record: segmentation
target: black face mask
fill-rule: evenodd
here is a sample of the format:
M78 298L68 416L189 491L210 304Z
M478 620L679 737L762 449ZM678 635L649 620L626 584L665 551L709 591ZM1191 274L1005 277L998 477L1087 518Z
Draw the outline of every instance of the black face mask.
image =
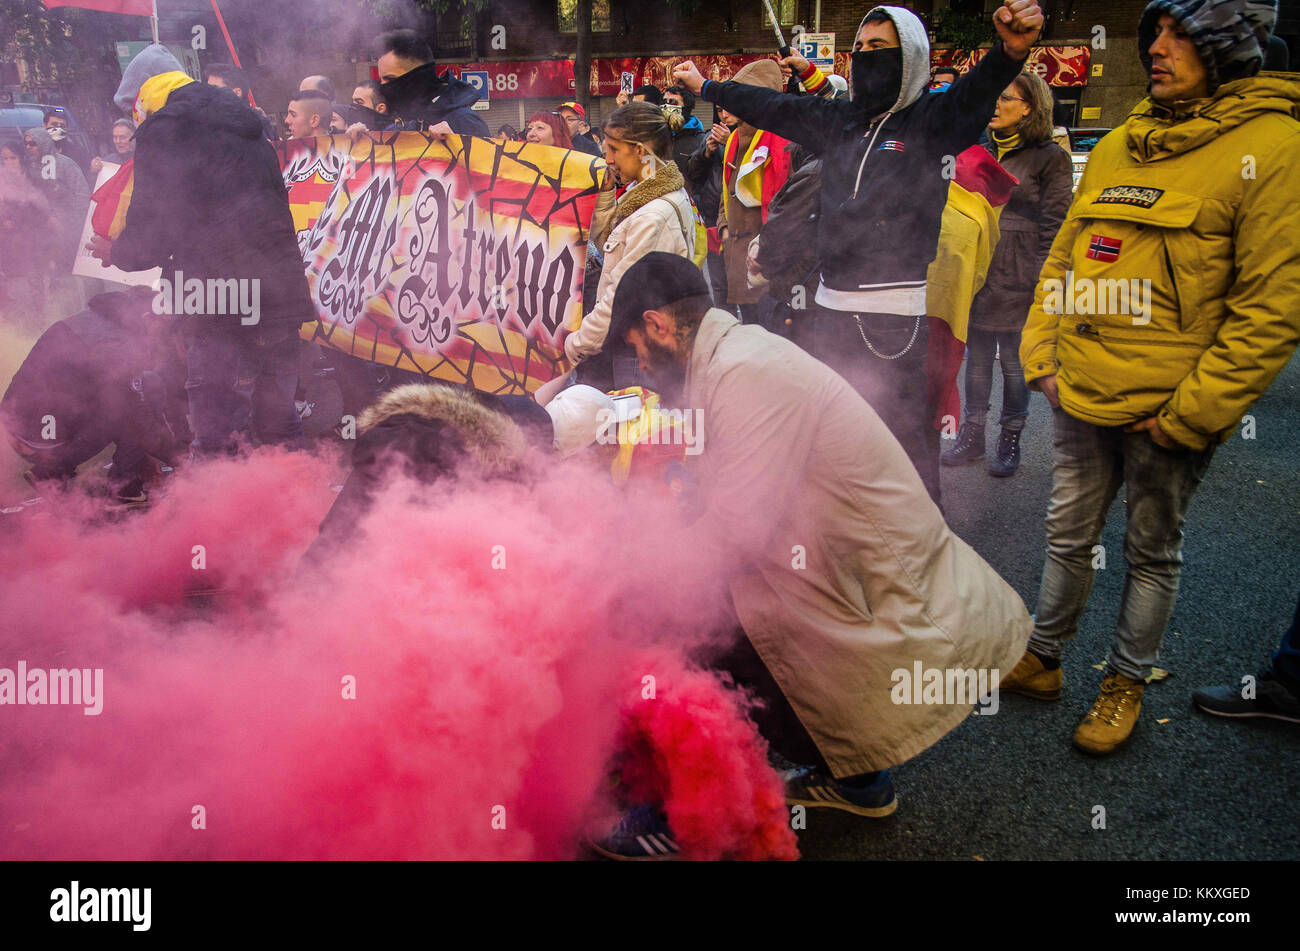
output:
M894 47L876 50L861 50L851 53L852 101L870 115L878 115L892 107L900 95L902 79L902 47Z
M381 84L382 96L391 106L408 105L412 102L427 101L438 81L437 67L435 63L428 63L409 71L401 76L396 77Z

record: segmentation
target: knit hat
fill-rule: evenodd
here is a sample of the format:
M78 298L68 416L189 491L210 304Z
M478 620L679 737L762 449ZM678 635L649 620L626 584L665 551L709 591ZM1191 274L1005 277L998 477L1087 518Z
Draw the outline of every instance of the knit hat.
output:
M585 111L579 103L572 101L568 101L560 104L556 111L569 110L575 113L581 121L585 122Z
M619 280L612 305L610 326L607 335L608 345L621 346L624 337L629 330L641 325L642 315L649 310L658 310L668 305L693 297L710 297L710 291L700 269L688 258L666 252L652 252L640 258Z
M1255 75L1260 70L1269 39L1277 20L1277 0L1153 0L1143 12L1138 29L1139 57L1149 76L1153 62L1149 50L1154 41L1160 16L1165 13L1174 18L1189 35L1207 72L1209 93L1213 94L1221 84Z
M612 397L589 385L578 384L560 391L545 407L545 411L550 415L554 433L554 447L560 457L566 458L586 448L599 439L615 420L615 405Z
M784 87L784 79L781 68L774 59L762 59L745 65L732 77L732 81L782 91Z
M122 80L114 97L114 103L121 109L128 112L132 110L141 88L148 79L169 72L184 72L184 67L166 47L160 44L151 44L134 57L124 71Z

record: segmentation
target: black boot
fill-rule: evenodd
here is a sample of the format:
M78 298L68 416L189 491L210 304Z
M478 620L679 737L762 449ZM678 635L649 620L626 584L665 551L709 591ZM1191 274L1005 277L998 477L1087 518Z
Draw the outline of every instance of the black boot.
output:
M1014 474L1018 468L1021 459L1020 442L1021 431L1010 431L1004 428L1000 432L994 458L990 463L988 471L991 475L999 477L1008 477Z
M981 424L964 423L960 430L955 445L941 455L941 462L945 465L954 466L968 464L980 461L985 458L985 426Z

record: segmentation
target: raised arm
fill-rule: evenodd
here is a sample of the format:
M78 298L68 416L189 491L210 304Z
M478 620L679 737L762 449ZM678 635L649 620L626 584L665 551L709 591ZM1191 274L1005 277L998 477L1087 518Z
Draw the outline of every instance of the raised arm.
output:
M686 62L675 68L673 76L698 96L717 105L758 129L769 131L820 153L826 150L833 130L849 120L852 104L812 96L788 94L762 87L733 82L706 81L691 62Z

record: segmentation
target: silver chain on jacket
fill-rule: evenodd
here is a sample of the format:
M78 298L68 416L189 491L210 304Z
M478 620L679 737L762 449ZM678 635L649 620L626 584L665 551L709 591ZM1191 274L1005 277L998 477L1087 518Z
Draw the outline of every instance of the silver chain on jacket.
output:
M880 353L875 349L866 336L862 326L862 322L859 315L854 314L854 318L865 345L872 354L882 359L889 360L896 360L907 354L913 346L919 332L921 317L915 318L914 327L910 338L906 346L899 353L892 355L885 355Z

